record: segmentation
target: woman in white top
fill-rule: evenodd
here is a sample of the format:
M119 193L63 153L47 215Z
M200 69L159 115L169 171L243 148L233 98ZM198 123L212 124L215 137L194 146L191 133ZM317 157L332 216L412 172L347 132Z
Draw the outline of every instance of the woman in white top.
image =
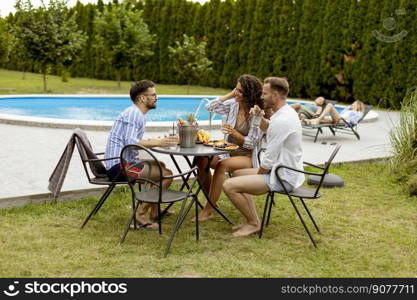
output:
M226 141L232 143L239 145L239 149L235 150L228 155L216 156L214 157L210 166L214 171L213 177L210 175L204 182L204 189L208 193L213 205L217 202L220 196L224 179L225 172L233 172L238 169L258 167L257 155L257 151L262 135L259 125L252 122L252 117L249 113L250 109L256 104L263 109L263 103L261 99L262 91L262 83L258 78L252 75L242 75L239 78L235 89L226 95L210 102L206 105L206 109L210 112L223 115L224 123L221 130L226 134ZM199 221L204 221L209 219L212 215L214 209L207 203L205 207L201 212L199 216ZM204 180L204 170L207 164L207 158L201 158L198 162L200 180Z
M350 125L355 126L360 120L363 116L365 110L365 106L363 102L356 100L352 105L345 109L339 114L332 104L328 104L323 111L319 117L314 119L308 120L303 120L304 123L308 125L317 125L323 123L331 123L339 125L348 125L344 122L347 121ZM330 113L330 117L326 116Z

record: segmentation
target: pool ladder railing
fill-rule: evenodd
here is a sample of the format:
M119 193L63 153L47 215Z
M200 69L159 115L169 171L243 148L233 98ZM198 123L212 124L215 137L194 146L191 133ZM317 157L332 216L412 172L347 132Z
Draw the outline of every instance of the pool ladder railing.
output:
M203 103L205 102L209 102L211 101L207 98L203 98L200 102L194 114L197 119L197 117ZM210 132L212 128L212 120L215 116L215 113L209 112L209 128Z

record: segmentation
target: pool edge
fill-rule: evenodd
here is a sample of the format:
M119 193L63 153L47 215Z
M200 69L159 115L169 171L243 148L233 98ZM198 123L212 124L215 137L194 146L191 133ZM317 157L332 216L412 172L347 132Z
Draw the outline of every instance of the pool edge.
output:
M0 123L4 124L25 126L49 128L60 129L72 129L79 128L85 130L102 131L106 131L110 130L113 124L113 121L96 121L82 120L60 119L36 117L8 114L0 114ZM126 95L120 94L51 94L47 95L41 94L30 94L26 95L0 95L0 98L38 97L72 97L76 96L81 97L119 97L126 98ZM147 122L147 131L153 132L164 131L168 128L172 127L172 121L159 122ZM208 119L207 121L199 121L199 128L208 130L221 128L221 120L213 120L210 126ZM212 98L218 96L212 95L159 95L162 97L177 97L179 96L188 98L197 97L207 97ZM365 123L372 122L378 119L378 115L374 110L369 113L362 122ZM297 101L303 103L312 103L309 101L289 98L288 101Z

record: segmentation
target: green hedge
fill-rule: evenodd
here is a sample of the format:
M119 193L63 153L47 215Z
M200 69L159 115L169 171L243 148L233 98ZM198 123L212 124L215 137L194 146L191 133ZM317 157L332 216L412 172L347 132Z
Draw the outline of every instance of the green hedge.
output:
M154 0L132 1L132 9L144 11L143 16L152 33L156 34L157 41L153 47L154 56L143 60L136 70L128 69L123 72L123 79L128 80L148 78L161 83L185 83L177 78L168 58L168 46L171 46L185 34L207 41L208 58L213 61L213 72L196 80L193 84L228 88L233 87L238 76L243 73L252 73L262 78L272 75L287 77L290 81L292 97L313 98L319 95L348 102L358 98L369 104L398 108L408 89L417 85L417 1L413 0L228 0L212 0L203 5L183 0ZM97 4L77 4L73 9L77 14L79 26L89 37L86 47L70 69L72 76L106 79L114 79L114 72L111 65L101 64L93 51L94 37L93 16L105 5L99 0ZM17 70L23 67L18 57L12 57L6 67ZM14 16L9 16L6 21L14 23ZM390 41L405 34L395 42Z

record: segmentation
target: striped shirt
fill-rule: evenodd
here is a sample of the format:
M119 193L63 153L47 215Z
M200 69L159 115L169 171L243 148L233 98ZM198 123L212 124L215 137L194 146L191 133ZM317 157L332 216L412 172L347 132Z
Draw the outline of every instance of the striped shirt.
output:
M107 142L104 158L119 157L124 146L131 144L137 144L143 137L146 120L144 113L135 105L133 104L118 115L118 117L115 121L110 132ZM105 162L106 170L108 170L115 165L120 163L120 159L115 159L106 161Z
M216 99L211 101L205 106L207 111L219 114L223 116L222 120L223 124L228 123L235 129L238 114L239 110L239 103L232 99L224 101L220 101L220 97ZM260 146L260 142L263 134L259 127L259 121L255 123L255 119L250 116L248 120L250 127L248 135L244 137L244 142L242 147L246 149L252 150L252 161L253 167L259 167L257 156L258 150ZM228 137L226 134L226 141Z

